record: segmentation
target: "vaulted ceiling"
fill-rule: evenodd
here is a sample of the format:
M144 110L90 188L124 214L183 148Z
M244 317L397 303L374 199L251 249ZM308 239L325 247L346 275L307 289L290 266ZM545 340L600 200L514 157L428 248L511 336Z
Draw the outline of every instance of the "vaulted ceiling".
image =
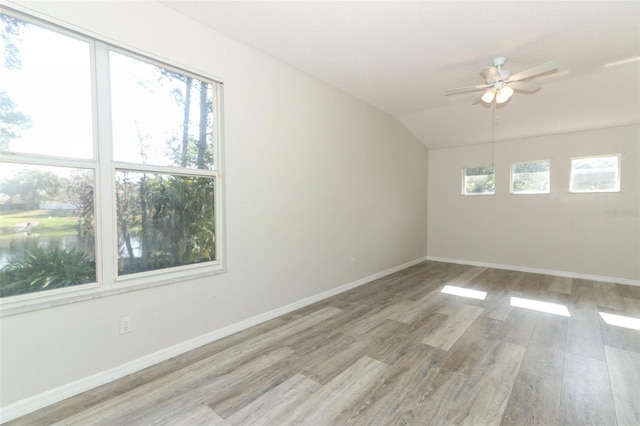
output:
M484 84L479 68L492 66L493 57L507 57L505 68L515 73L549 61L558 62L559 70L533 79L543 87L535 93L517 92L510 100L497 108L496 141L640 123L640 1L565 2L535 1L492 2L406 1L263 1L254 2L168 0L161 3L237 40L293 66L394 116L429 149L483 143L491 139L492 108L482 103L473 103L482 92L446 95L446 88Z

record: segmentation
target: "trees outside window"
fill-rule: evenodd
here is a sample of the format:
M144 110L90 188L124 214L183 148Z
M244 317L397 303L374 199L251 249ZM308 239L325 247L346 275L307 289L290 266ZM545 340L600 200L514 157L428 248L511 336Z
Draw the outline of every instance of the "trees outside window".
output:
M493 167L473 167L463 169L463 195L490 195L495 194L495 175Z
M116 187L118 251L118 271L122 275L216 260L214 207L215 197L216 160L214 146L215 131L214 120L214 84L116 51L110 51L110 64L113 146L116 165Z
M220 265L217 215L220 183L218 151L218 92L219 83L107 44L8 12L0 14L0 49L5 54L0 69L0 297L16 296L87 284L100 288L111 288L125 278L152 277L157 273L178 268L183 272L196 268L216 268ZM103 241L98 250L96 241Z
M512 164L511 169L511 194L544 194L550 192L550 160L541 160L539 161L532 161Z
M616 192L620 191L620 154L616 155L610 155L575 158L571 160L571 168L570 191L575 193L594 192Z

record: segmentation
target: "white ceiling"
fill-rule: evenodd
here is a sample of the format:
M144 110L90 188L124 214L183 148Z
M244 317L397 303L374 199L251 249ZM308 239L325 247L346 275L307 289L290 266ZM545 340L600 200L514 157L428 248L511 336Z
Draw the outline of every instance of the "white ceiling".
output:
M534 94L517 93L506 103L498 107L496 140L526 137L640 123L640 1L567 2L533 1L492 2L476 1L459 2L439 1L214 1L166 0L165 5L235 39L266 53L375 106L396 117L429 149L487 142L491 137L491 108L481 103L471 104L482 92L445 96L446 88L483 84L479 69L491 65L494 57L507 56L506 69L517 72L550 61L560 64L558 72L535 79L543 88ZM637 59L623 64L614 64L631 58Z

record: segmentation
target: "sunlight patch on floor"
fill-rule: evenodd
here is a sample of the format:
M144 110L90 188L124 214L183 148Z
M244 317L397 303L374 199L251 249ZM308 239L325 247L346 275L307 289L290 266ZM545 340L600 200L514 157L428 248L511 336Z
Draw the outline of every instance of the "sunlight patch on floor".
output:
M607 324L622 327L638 330L640 330L640 318L629 317L601 312L599 312L600 315L604 320Z
M447 285L440 291L443 293L455 295L470 298L481 300L485 300L487 293L482 291L468 289L460 287Z
M556 304L552 303L515 297L511 297L511 306L518 307L540 311L569 317L570 313L565 305Z

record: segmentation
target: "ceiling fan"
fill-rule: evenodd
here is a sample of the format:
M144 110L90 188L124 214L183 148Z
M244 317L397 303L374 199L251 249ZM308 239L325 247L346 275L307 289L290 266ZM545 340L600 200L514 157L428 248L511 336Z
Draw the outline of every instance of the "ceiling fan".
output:
M528 92L532 92L541 89L539 85L526 81L522 81L543 73L555 70L559 67L555 62L548 62L526 70L512 75L510 71L503 70L502 67L506 61L506 57L498 57L493 60L493 67L482 68L481 73L485 80L485 84L474 86L463 87L450 89L445 92L448 94L454 94L472 91L486 90L480 99L486 103L492 103L495 97L496 104L500 104L506 102L513 94L515 90Z

